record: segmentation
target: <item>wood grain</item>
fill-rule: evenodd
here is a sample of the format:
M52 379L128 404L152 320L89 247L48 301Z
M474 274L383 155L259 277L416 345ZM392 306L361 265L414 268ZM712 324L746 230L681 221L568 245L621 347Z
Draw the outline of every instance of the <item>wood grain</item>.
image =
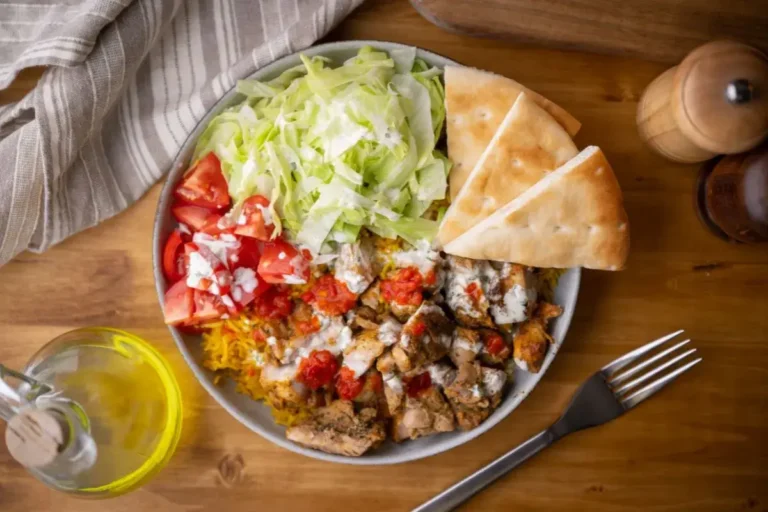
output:
M737 39L764 48L768 47L768 6L764 0L577 0L550 0L545 2L534 0L412 0L412 4L430 21L448 30L461 33L487 37L501 37L555 48L639 57L656 61L672 63L677 62L696 46L717 38Z
M621 182L632 227L632 247L627 270L617 273L586 271L573 324L562 350L537 388L511 416L487 434L445 454L400 466L361 468L314 461L272 445L237 422L205 393L183 362L163 324L153 284L150 253L153 215L159 194L159 185L126 212L39 255L25 254L0 269L0 361L19 368L42 344L68 329L89 325L110 325L131 330L153 342L169 358L180 381L185 404L183 436L177 454L166 469L144 488L106 503L76 500L50 491L17 466L0 446L0 511L56 510L60 512L133 512L137 510L250 512L254 510L408 510L542 429L557 417L583 379L603 364L646 341L677 328L686 328L702 353L703 364L645 404L615 422L562 440L468 503L464 510L643 512L695 511L700 512L768 511L768 256L765 247L732 246L702 229L692 207L696 167L671 164L643 147L635 130L635 111L642 89L667 66L637 60L519 47L508 42L473 39L444 32L426 22L403 0L369 2L339 26L328 39L387 39L421 46L468 64L507 75L546 95L574 114L584 125L576 140L578 145L597 144L604 148Z

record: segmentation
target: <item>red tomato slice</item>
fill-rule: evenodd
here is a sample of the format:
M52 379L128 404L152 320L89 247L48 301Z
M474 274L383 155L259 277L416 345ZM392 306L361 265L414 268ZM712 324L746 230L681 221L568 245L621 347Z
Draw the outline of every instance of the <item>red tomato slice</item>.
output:
M246 237L242 237L240 240L240 247L237 252L229 256L230 268L239 268L241 267L250 268L257 271L261 254L261 243L252 238Z
M195 231L199 231L203 228L210 217L214 214L212 210L196 206L186 205L174 205L171 210L174 217L180 222L185 224Z
M164 274L169 283L174 283L183 278L186 273L183 248L184 243L181 232L174 230L169 236L166 242L163 254L163 268Z
M303 284L307 282L309 278L309 264L294 246L282 240L278 239L264 244L264 248L258 268L259 275L266 281L270 283Z
M254 270L252 268L241 267L234 270L231 290L230 294L235 302L241 306L245 306L252 302L255 298L262 295L271 288L271 285L254 273L252 276L248 274Z
M336 378L335 388L340 398L348 400L352 400L359 395L362 390L365 383L365 377L355 378L355 374L354 371L347 367L342 367Z
M241 214L237 221L235 229L235 234L260 240L265 241L269 240L275 228L273 223L270 218L265 219L265 214L264 210L268 208L270 204L269 200L265 197L260 195L254 195L245 200L242 206Z
M227 182L221 171L221 165L219 160L212 151L196 163L192 168L187 171L174 192L178 199L190 205L217 210L226 209L230 204L230 199Z
M193 290L186 285L185 281L182 280L177 282L165 292L163 310L165 323L169 325L178 325L190 320L194 311L194 307Z
M220 318L222 314L226 313L227 309L222 302L221 298L207 292L199 290L194 290L193 299L194 297L194 312L192 316L192 322L197 323L214 320Z
M299 369L299 375L297 379L305 384L311 389L316 390L331 382L339 367L336 357L329 350L313 350L309 356L301 361Z

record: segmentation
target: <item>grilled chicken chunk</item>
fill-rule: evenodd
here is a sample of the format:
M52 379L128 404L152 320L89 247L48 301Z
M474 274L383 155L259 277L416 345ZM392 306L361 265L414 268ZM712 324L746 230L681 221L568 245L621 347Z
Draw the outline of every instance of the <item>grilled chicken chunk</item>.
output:
M550 319L562 315L562 307L542 301L537 308L532 318L521 324L513 338L513 357L517 366L526 371L536 373L540 370L552 338L547 331L547 325Z
M446 355L450 348L452 337L453 324L440 307L429 301L424 301L414 314L403 327L399 342L393 347L392 354L400 371L405 372L427 365L438 360Z
M393 372L385 372L387 373L382 373L384 394L386 407L386 417L392 417L399 411L403 403L405 397L403 383L399 375L398 375Z
M378 330L364 330L357 334L352 338L352 342L344 351L343 364L354 372L356 378L361 377L374 363L376 359L384 352L386 345L379 340L379 334Z
M532 272L523 265L508 263L504 263L500 272L500 292L491 298L491 313L494 321L499 328L506 332L510 332L514 324L525 321L531 316L536 305L537 295L535 277Z
M381 444L386 437L384 425L376 419L376 410L372 408L364 408L356 415L352 403L344 400L336 400L328 406L317 409L307 421L291 427L286 430L286 438L307 447L320 450L329 453L350 456L359 456Z
M378 272L374 264L374 260L372 252L373 248L366 237L354 243L347 243L340 246L338 258L335 260L334 269L334 275L337 280L346 284L348 289L356 295L362 294L371 284L374 280Z
M412 439L442 432L448 432L455 429L455 421L453 412L441 393L435 386L431 387L422 391L415 398L406 394L404 408L395 414L392 420L392 436L396 443L407 439Z
M447 276L445 282L445 296L447 304L461 326L473 328L485 327L490 328L496 328L490 313L491 301L499 296L500 285L498 273L487 261L479 261L450 255L446 260L447 268Z
M473 362L484 346L479 332L471 329L461 327L457 327L454 332L451 348L449 355L452 361L457 367L464 363Z
M373 309L367 306L360 306L351 312L347 320L348 326L354 330L365 329L377 329L379 326L379 321L377 312Z
M506 375L503 371L480 366L478 362L466 363L459 366L456 377L449 386L443 390L455 414L459 427L463 430L470 430L483 422L500 403L503 386L506 381Z
M260 386L265 390L271 404L278 409L283 409L305 405L310 390L302 384L294 381L298 371L298 364L292 364L280 366L270 363L263 367L259 377Z

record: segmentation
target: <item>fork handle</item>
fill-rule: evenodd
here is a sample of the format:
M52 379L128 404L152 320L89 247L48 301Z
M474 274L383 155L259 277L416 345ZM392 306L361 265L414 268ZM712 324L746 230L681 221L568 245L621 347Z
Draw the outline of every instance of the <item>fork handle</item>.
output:
M552 426L526 441L520 445L464 479L455 484L413 510L412 512L446 512L453 509L483 489L557 440L560 436L556 435Z

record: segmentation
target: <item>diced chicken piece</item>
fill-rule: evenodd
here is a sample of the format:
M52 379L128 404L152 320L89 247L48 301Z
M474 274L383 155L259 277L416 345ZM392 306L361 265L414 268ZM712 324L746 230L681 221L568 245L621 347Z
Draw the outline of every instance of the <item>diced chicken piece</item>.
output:
M506 381L506 375L503 371L480 366L479 362L460 364L456 377L451 384L445 388L444 392L455 414L459 427L463 430L473 429L483 422L500 403L503 388Z
M327 453L351 456L360 456L369 450L378 446L386 439L386 432L383 424L376 419L376 410L371 408L364 408L356 415L352 403L344 400L336 400L328 406L316 410L310 419L287 429L286 434L287 439L307 447L320 450Z
M367 306L360 306L351 312L347 320L348 325L353 329L377 329L379 325L378 315L376 311Z
M448 269L445 285L445 295L447 303L460 325L467 327L476 327L496 328L490 313L491 301L499 297L500 285L498 272L485 260L474 260L450 255L446 260Z
M442 432L448 432L455 429L455 421L453 411L437 387L433 386L421 392L415 397L406 394L404 408L394 415L392 421L392 436L395 442L400 442L407 439L412 439Z
M537 292L534 274L524 266L505 262L501 270L500 293L492 299L491 312L493 319L500 329L509 333L512 329L513 325L527 320L532 314L536 306Z
M370 369L364 376L364 383L361 392L352 400L357 404L378 408L384 397L383 392L383 379L381 373L374 369Z
M399 411L403 402L405 396L403 383L400 376L392 372L385 373L382 373L383 383L383 389L387 408L386 413L386 417L392 417Z
M396 361L392 353L392 348L384 352L376 361L376 369L383 374L388 374L397 371L397 366Z
M282 409L304 405L309 394L309 389L301 383L293 381L298 371L298 364L292 364L280 366L272 364L268 364L263 367L259 377L260 384L267 394L269 402L278 409Z
M507 335L488 329L480 329L479 332L482 344L482 348L479 354L480 359L484 364L498 366L502 365L509 359L512 354L512 344Z
M470 362L474 361L483 348L483 344L479 332L471 329L461 327L457 327L454 332L452 345L449 355L452 361L457 367L464 363Z
M456 377L456 369L447 364L441 363L433 363L426 367L429 374L431 383L439 388L444 388L450 385Z
M405 324L398 343L394 347L392 352L400 372L407 372L419 367L425 366L440 359L448 353L452 339L453 324L440 307L429 301L424 301L415 313Z
M354 336L351 343L343 352L343 365L353 371L356 378L361 377L374 363L376 359L384 352L386 345L379 340L378 330L364 330Z
M274 338L267 338L267 342L276 358L283 364L291 363L301 357L306 357L314 350L326 350L337 356L350 344L352 337L352 331L344 322L342 317L318 317L319 326L317 331L306 334L297 335L287 340L281 340Z
M444 278L442 268L442 259L439 252L431 249L430 245L426 242L422 242L416 246L410 246L393 252L389 255L391 263L398 269L412 267L418 269L419 273L422 277L424 285L424 289L429 292L433 292L442 287Z
M404 322L408 320L418 309L418 306L409 304L403 305L399 304L395 302L391 302L389 306L391 312L399 321Z
M388 308L385 302L381 296L380 281L377 277L372 284L368 288L360 297L360 302L365 306L371 309L380 315L387 312Z
M335 261L334 270L334 275L337 280L346 284L348 289L356 295L360 295L369 287L376 277L377 272L374 266L374 262L371 245L367 239L362 239L354 243L348 243L340 245L339 256Z
M540 370L552 339L546 330L549 319L562 315L562 307L542 302L537 308L532 318L520 325L513 339L513 355L515 363L523 370L536 373Z
M399 341L403 327L398 321L391 317L386 317L378 327L377 333L379 341L381 341L384 345L389 346L395 345Z

